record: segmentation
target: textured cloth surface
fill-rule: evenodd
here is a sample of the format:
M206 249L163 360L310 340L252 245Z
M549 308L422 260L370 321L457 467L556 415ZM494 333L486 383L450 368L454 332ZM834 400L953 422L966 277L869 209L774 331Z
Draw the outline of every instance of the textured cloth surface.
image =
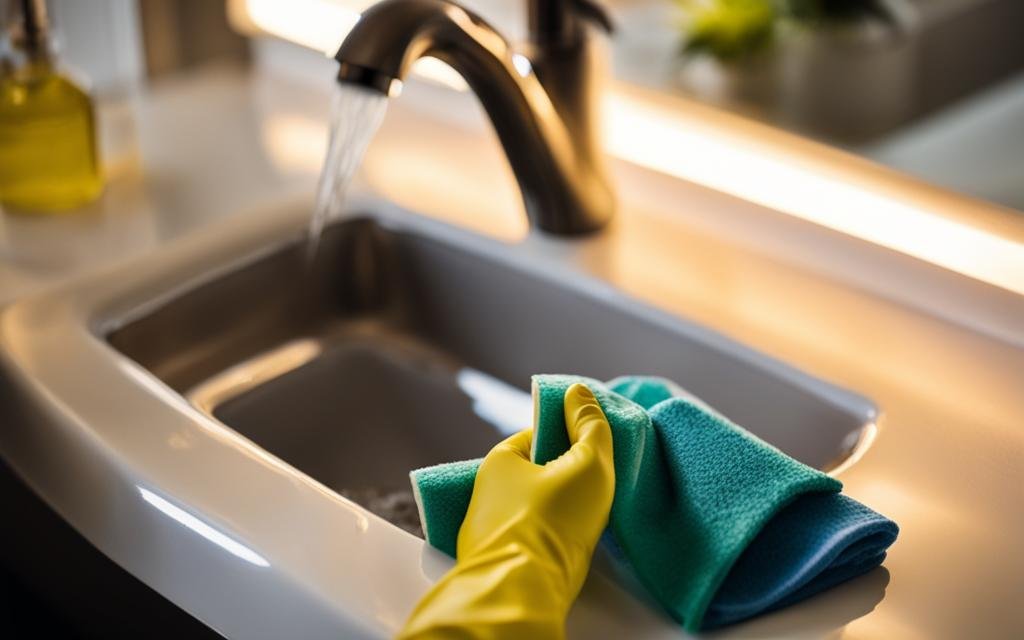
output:
M851 498L838 494L811 494L800 497L773 517L740 557L715 595L704 619L704 628L717 627L791 604L866 572L883 563L887 548L895 541L898 531L895 523Z
M789 604L879 565L896 534L896 525L863 506L838 494L840 482L789 457L691 399L682 398L680 389L660 378L624 377L605 384L578 376L542 375L534 377L534 461L543 465L569 448L562 401L566 389L576 382L586 382L598 399L612 427L616 476L615 496L609 522L614 557L618 558L659 603L688 630L722 625ZM479 460L419 469L410 474L420 505L427 542L453 556L459 528L468 505Z
M455 558L458 533L468 508L472 494L474 481L482 459L448 463L412 471L410 477L414 495L418 506L421 524L425 538L431 545Z

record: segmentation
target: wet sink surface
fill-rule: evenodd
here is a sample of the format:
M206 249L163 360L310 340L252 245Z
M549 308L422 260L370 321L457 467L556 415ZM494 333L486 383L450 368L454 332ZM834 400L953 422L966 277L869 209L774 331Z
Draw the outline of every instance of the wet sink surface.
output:
M822 469L834 469L865 445L874 426L875 406L862 397L816 379L701 328L648 307L597 284L544 270L543 266L497 257L475 248L357 218L336 224L326 231L315 261L309 263L300 242L283 247L191 288L117 328L107 336L110 343L210 415L311 477L413 531L407 473L415 467L482 455L506 433L529 424L529 377L535 373L576 373L600 379L639 373L669 377L739 424L803 462Z

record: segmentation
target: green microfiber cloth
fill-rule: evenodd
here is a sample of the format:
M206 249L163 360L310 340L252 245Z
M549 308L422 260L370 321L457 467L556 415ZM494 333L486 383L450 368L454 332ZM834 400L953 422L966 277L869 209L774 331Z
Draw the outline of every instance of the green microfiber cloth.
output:
M609 524L610 533L642 584L689 631L698 631L710 602L736 560L773 516L798 496L811 492L839 492L842 483L789 457L693 400L675 397L670 383L656 378L623 377L604 384L588 378L563 375L534 375L534 463L543 464L560 456L569 446L563 410L564 391L577 381L587 384L599 401L612 427L616 484ZM446 464L413 471L410 475L417 498L427 542L454 557L458 532L468 505L479 460Z

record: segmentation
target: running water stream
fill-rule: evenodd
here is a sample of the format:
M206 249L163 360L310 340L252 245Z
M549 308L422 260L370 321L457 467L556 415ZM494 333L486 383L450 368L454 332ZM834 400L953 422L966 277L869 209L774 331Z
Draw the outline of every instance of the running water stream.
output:
M381 125L387 108L387 96L376 91L345 83L336 83L332 99L328 149L318 184L315 205L308 232L308 256L311 260L315 256L324 225L343 211L347 189L364 156L370 142Z
M308 229L306 258L310 265L315 257L324 227L344 211L347 189L360 165L369 144L382 123L387 108L387 96L359 86L338 83L334 90L331 108L328 149L320 175L313 214ZM407 487L351 486L339 490L343 495L405 530L423 538L416 504L411 490Z

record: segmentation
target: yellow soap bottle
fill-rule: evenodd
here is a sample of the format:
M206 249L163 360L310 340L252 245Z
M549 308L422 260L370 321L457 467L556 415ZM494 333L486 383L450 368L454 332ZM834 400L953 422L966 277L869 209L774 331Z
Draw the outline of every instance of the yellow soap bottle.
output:
M12 11L8 16L8 45L0 63L0 202L7 211L52 213L68 211L94 200L102 191L103 183L98 157L95 120L92 102L85 92L59 71L51 45L45 0L15 0L10 3Z

